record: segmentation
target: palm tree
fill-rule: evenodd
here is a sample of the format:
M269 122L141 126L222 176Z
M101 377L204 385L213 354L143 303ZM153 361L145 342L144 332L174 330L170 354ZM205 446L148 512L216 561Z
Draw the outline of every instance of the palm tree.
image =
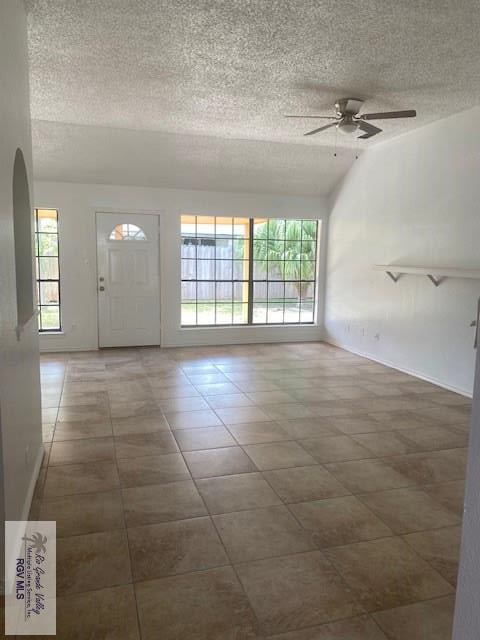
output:
M258 268L267 273L267 269L274 269L280 280L292 281L291 283L295 288L300 299L302 291L302 281L310 281L315 279L315 259L317 224L314 220L287 220L273 219L256 226L254 238L254 259Z

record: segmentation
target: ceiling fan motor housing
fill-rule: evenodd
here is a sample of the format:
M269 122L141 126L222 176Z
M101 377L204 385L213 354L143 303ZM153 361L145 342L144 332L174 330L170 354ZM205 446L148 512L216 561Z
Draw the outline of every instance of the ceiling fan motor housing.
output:
M364 101L360 99L354 98L344 98L337 100L335 105L337 112L340 116L354 116L358 114L362 106Z

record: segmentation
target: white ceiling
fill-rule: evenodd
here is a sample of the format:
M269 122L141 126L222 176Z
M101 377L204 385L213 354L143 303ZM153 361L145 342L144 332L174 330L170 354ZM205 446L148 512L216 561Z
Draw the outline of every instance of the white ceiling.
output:
M37 175L50 179L68 174L83 182L85 172L101 181L137 180L166 184L175 172L169 163L177 162L176 184L231 189L266 190L273 188L282 192L327 193L353 162L355 145L363 148L480 103L480 66L478 62L478 35L480 31L480 4L475 0L239 0L27 0L31 67L32 116L34 121L34 157ZM368 142L338 136L338 146L348 147L341 160L333 157L334 131L306 138L302 136L316 121L283 119L285 113L330 113L337 97L364 97L367 111L417 108L418 118L383 122L384 132ZM129 143L136 149L148 144L148 160L159 159L157 172L141 157L131 176L112 149ZM103 158L94 171L90 155ZM75 157L79 143L84 162ZM139 131L136 136L120 129ZM149 138L144 131L158 132Z

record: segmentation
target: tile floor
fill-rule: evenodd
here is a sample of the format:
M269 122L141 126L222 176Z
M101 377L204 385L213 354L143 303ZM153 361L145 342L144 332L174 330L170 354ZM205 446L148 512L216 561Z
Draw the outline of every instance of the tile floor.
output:
M115 349L98 352L43 355L42 380L45 456L30 517L58 521L58 637L63 639L180 640L450 640L463 498L469 411L468 399L322 343L174 349Z

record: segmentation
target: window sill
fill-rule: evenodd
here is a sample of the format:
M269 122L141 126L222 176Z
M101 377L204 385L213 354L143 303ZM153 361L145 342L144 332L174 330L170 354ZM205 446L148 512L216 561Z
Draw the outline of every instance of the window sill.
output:
M39 337L44 336L64 336L65 334L66 333L62 330L63 331L44 331L38 332Z
M189 326L180 326L180 330L184 331L211 330L219 330L244 329L273 328L306 328L308 327L315 328L322 326L315 322L313 323L294 323L272 324L251 324L223 325L211 325Z

